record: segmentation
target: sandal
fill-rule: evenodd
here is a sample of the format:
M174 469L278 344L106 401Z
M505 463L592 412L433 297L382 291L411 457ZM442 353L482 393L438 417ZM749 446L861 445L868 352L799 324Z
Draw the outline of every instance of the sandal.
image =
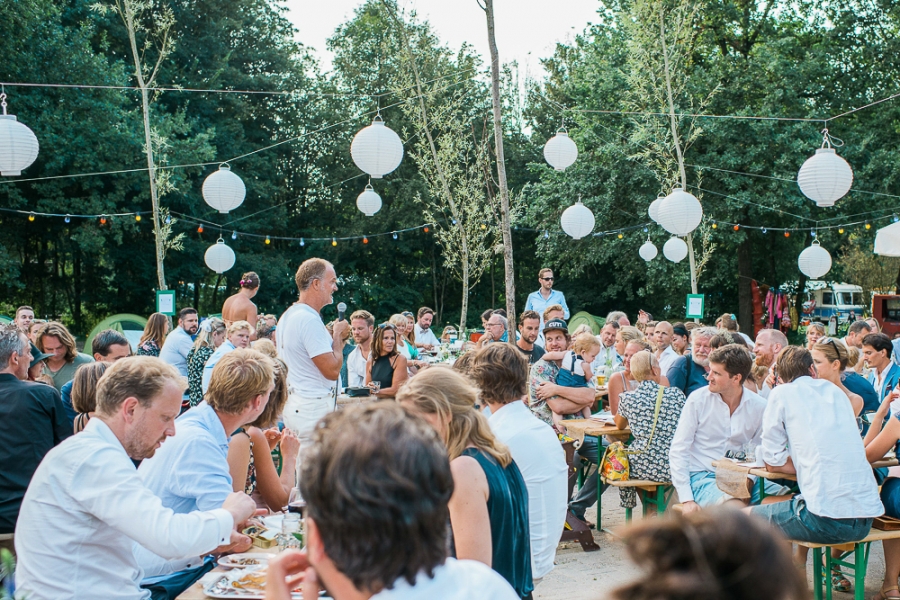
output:
M894 600L900 598L900 588L897 586L893 586L886 589L882 588L877 595L872 597L872 600ZM890 592L893 591L897 591L899 595L895 596L887 596L885 592Z
M851 583L843 574L840 567L832 567L831 580L832 589L839 592L848 593L852 591L852 587Z

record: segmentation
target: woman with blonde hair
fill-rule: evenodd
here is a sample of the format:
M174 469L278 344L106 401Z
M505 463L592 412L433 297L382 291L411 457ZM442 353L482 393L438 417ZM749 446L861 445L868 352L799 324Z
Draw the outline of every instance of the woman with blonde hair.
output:
M409 413L422 417L434 428L447 447L455 488L449 503L453 553L456 558L477 560L491 567L505 578L522 598L529 597L533 589L527 495L524 480L507 447L495 438L485 416L475 408L478 391L465 377L449 368L434 367L426 370L408 382L397 395L397 400Z
M397 333L397 349L400 354L406 358L409 376L416 374L420 368L427 366L428 363L419 360L419 350L415 343L414 327L403 314L395 314L390 317L388 322L395 326Z
M138 356L148 356L159 357L160 351L170 327L169 317L160 313L153 313L149 318L139 342L137 353Z
M812 322L807 326L806 336L807 342L806 346L807 350L811 350L819 340L827 335L826 333L825 326L819 322Z
M615 346L616 352L623 357L626 346L629 342L636 340L645 340L643 333L635 327L631 326L623 326L616 331Z
M85 365L78 370L75 375L71 392L72 405L77 414L72 428L76 434L82 431L88 422L94 415L96 408L96 399L97 383L111 364L101 361Z
M631 341L626 344L623 355L623 370L613 374L609 379L608 384L608 397L610 410L614 416L617 412L621 396L625 392L637 390L639 382L635 380L631 370L631 358L636 354L643 351L651 351L649 344L645 341L641 339L636 339ZM660 383L665 386L669 386L669 382L666 377L661 375L660 378Z
M225 341L226 327L223 321L217 318L208 318L201 324L193 346L187 356L189 392L189 402L191 407L195 406L203 400L202 378L205 365L216 349Z

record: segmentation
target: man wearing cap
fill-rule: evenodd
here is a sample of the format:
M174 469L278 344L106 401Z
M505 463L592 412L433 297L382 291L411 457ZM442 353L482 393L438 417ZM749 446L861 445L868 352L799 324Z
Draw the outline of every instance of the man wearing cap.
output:
M3 475L0 479L0 547L13 551L13 535L23 497L34 473L46 453L64 439L73 434L73 423L66 419L59 392L52 386L26 380L33 361L32 346L26 335L12 325L0 331L0 424L0 463L3 467Z
M537 417L552 427L552 412L562 415L567 419L580 414L584 408L592 405L595 398L595 391L593 387L564 387L556 384L556 380L562 361L549 361L542 358L531 367L529 389L530 408ZM553 319L546 322L543 329L547 353L567 351L571 340L565 321L558 319ZM597 498L596 472L585 482L576 498L569 506L571 512L578 518L583 520L586 509L596 502ZM580 456L597 465L599 459L597 442L592 439L585 439L578 451L576 461Z

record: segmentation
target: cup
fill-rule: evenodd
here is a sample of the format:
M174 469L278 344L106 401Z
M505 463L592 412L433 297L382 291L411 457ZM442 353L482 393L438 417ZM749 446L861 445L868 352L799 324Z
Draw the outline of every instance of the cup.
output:
M373 381L371 382L372 386L373 394L378 394L381 388L381 382L379 381Z

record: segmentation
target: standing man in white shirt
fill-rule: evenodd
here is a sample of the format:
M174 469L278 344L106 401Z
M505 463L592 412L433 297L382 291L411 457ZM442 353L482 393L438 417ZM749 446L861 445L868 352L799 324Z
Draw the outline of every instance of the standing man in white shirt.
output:
M333 303L333 294L338 290L336 273L332 264L320 258L313 258L302 262L294 278L299 292L299 300L287 310L279 320L277 343L279 355L288 367L289 398L283 413L285 425L293 430L302 443L309 441L310 434L318 420L335 409L336 402L337 384L343 362L343 351L345 336L351 326L345 319L333 323L333 333L329 334L320 314L322 308Z
M526 358L510 344L493 344L477 354L471 374L480 391L480 397L490 409L489 425L497 438L508 446L525 482L528 494L529 524L531 546L532 572L535 585L553 569L556 551L564 524L567 507L568 471L564 451L553 429L534 415L525 403L528 366Z
M365 386L366 368L367 362L371 352L372 337L374 332L374 316L364 310L357 310L350 316L351 334L355 343L355 347L347 357L347 386L352 387L361 387Z
M434 311L428 307L421 307L417 313L417 321L414 328L415 343L417 347L428 350L440 346L440 342L430 328L434 317Z
M662 321L657 324L654 333L654 337L657 347L656 357L658 358L661 373L667 374L672 364L680 357L672 347L672 342L674 334L673 326L668 321Z
M743 383L751 369L751 358L746 349L732 344L713 351L709 356L708 386L697 389L689 395L676 428L669 455L672 480L685 514L698 510L702 507L715 505L730 501L741 502L717 488L713 462L722 459L728 453L738 453L755 450L761 439L763 414L766 404L764 399L744 387ZM777 495L781 490L781 486L767 482L766 494ZM753 485L751 503L760 503L758 488Z
M796 474L800 493L790 500L752 508L752 512L767 519L789 539L824 544L841 544L862 539L868 535L873 519L885 513L859 432L854 412L845 392L829 381L818 379L810 352L803 347L790 346L781 352L778 359L779 384L770 394L765 412L762 439L762 458L768 471ZM805 563L806 555L804 550L798 557Z
M567 306L564 294L560 291L553 289L554 275L553 270L548 268L544 268L539 271L539 281L540 287L537 291L530 293L526 301L525 310L533 310L542 315L549 306L557 304L561 306L564 314L563 320L567 320L571 317ZM542 319L541 326L543 330L544 321Z
M107 370L97 387L97 411L84 430L50 451L36 471L23 502L16 533L17 568L16 577L17 592L32 600L57 600L61 598L102 598L106 600L148 600L151 593L138 587L142 574L132 551L135 542L170 560L207 553L245 538L234 529L255 513L256 503L242 492L229 494L219 509L178 515L162 505L161 500L144 486L131 461L150 458L167 438L173 435L186 381L173 367L154 357L132 357L119 360Z

